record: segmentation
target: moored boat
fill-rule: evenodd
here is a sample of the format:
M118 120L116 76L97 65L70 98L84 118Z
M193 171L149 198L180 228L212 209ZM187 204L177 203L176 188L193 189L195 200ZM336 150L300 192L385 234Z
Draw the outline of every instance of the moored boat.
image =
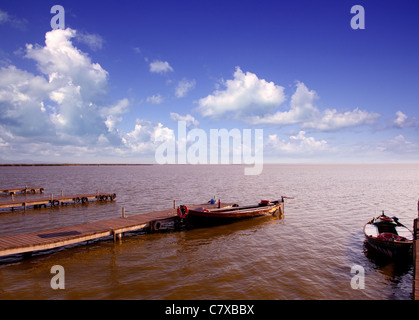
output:
M404 225L399 222L397 217L389 217L385 215L383 210L381 215L368 221L365 225L363 229L366 238L370 246L376 250L392 258L396 258L408 254L412 246L414 237L412 231L410 230Z
M189 209L185 206L180 206L178 209L178 213L179 217L186 219L188 223L194 226L208 226L226 224L246 219L264 216L279 216L283 214L284 201L282 199L277 201L262 200L259 204L255 205L241 206L234 204L227 207L212 209L207 209L203 207L200 207Z

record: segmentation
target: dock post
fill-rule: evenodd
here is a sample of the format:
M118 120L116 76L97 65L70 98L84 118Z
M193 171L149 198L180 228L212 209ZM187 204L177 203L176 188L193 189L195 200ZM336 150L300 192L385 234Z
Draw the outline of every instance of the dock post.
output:
M418 257L417 253L418 249L418 241L417 237L418 233L418 220L419 218L415 218L413 224L414 233L413 248L413 267L414 265L413 272L413 279L412 283L413 295L413 300L419 300L419 296L418 291L419 293L419 280L417 276L418 270L417 272L418 264L418 260L417 262ZM419 202L418 205L419 207Z
M125 218L125 209L123 206L122 211L122 218Z
M121 241L122 235L122 233L117 233L114 229L112 232L113 234L113 239L115 244L117 240Z
M11 196L13 202L14 200L14 194L12 192Z

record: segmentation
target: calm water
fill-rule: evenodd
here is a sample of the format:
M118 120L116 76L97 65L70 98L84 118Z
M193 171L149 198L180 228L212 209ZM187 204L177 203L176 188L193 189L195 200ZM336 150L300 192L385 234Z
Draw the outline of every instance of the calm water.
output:
M125 206L127 216L171 207L175 198L178 204L205 202L215 195L223 201L250 204L266 199L274 200L283 195L296 197L286 202L284 219L267 218L240 222L231 225L177 232L125 236L118 245L110 241L94 242L87 245L71 247L26 259L5 259L0 265L0 299L269 299L412 299L413 266L409 263L392 263L371 254L365 245L362 230L364 223L382 210L391 215L396 215L410 228L417 214L416 206L419 189L419 165L265 165L261 176L244 176L243 166L194 166L190 165L153 166L72 167L0 167L0 186L42 185L48 194L95 192L99 190L117 193L116 202L33 210L0 212L0 235L23 233L117 217ZM65 290L52 290L50 268L55 265L62 265L65 270ZM365 271L365 290L351 289L351 268L355 265L363 266Z

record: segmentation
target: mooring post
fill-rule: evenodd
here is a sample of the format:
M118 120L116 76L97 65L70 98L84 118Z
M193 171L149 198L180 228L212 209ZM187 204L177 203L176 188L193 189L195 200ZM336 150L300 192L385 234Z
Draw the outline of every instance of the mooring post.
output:
M122 233L118 233L114 230L112 231L113 233L113 239L115 244L118 238L119 241L121 241L122 235Z
M12 192L11 196L13 202L14 200L14 194Z
M122 218L125 218L125 209L123 206L122 211Z
M173 200L173 209L176 209L176 200Z

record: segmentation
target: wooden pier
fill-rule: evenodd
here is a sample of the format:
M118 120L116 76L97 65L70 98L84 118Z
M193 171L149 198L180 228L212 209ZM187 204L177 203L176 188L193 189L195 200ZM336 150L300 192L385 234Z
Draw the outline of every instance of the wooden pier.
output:
M90 200L104 201L109 200L113 201L117 195L114 193L101 193L97 192L97 193L86 194L66 195L55 196L51 193L50 197L34 198L27 198L18 200L4 201L0 201L0 208L16 208L23 207L24 211L26 211L28 207L34 208L45 207L55 207L65 203L69 203L73 202L75 204L86 203Z
M134 231L146 228L152 232L160 231L163 222L174 222L179 221L176 208L169 209L126 217L123 209L122 217L59 228L23 234L0 236L0 257L16 254L25 253L56 248L87 241L112 236L115 242L125 232ZM218 207L218 204L200 204L203 208L212 209ZM220 204L224 207L228 204Z
M27 185L24 187L20 187L4 188L0 189L0 195L13 195L21 193L24 194L30 193L34 194L38 192L42 194L43 192L44 194L44 188L42 187L28 187Z
M413 278L413 299L415 300L419 300L419 215L418 218L414 219L414 232L413 253L414 273ZM419 210L419 201L418 203L418 212Z

